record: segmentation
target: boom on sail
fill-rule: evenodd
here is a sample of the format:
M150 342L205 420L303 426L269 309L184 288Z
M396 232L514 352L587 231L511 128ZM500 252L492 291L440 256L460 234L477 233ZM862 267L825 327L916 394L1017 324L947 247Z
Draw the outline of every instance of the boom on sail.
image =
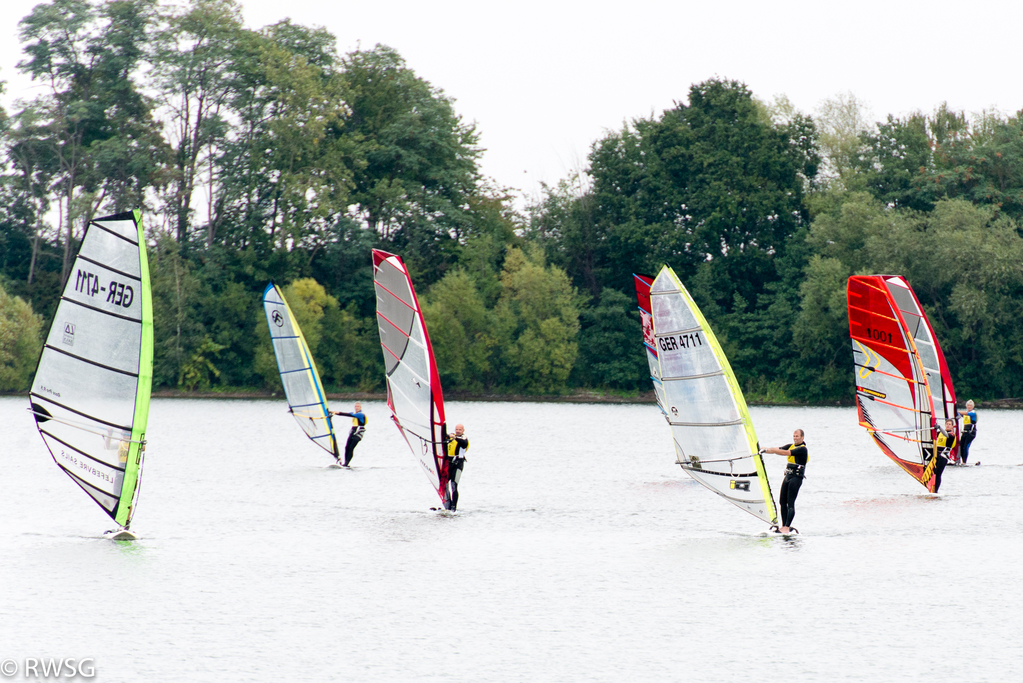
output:
M658 402L670 426L678 463L690 476L731 503L770 524L777 524L776 507L749 412L730 365L707 321L672 269L665 265L655 279L634 276L644 328L644 340Z
M30 405L38 430L57 465L123 529L121 538L134 538L128 530L136 507L144 457L153 368L153 315L149 268L140 212L135 211L94 219L88 225L59 302L38 363L30 395Z

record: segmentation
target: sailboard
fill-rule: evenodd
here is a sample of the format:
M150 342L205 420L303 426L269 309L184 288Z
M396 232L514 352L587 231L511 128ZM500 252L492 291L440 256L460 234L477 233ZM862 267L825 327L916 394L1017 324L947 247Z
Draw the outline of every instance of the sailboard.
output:
M688 475L729 502L770 524L777 524L777 511L753 424L743 395L728 361L709 324L687 290L670 267L664 266L654 280L636 275L635 281L644 330L644 343L659 404L670 427L678 463Z
M262 300L273 347L290 412L309 439L337 459L339 455L338 445L321 380L308 345L298 323L278 285L271 283L264 290Z
M387 399L394 422L443 503L445 509L450 509L449 472L443 449L447 438L443 395L435 358L421 309L407 269L400 256L373 249L373 265L378 327L386 371Z
M934 490L934 443L936 420L955 419L956 447L952 450L953 461L957 458L959 435L954 389L949 370L938 341L923 309L908 282L902 276L871 275L850 277L847 284L847 303L855 373L858 420L883 452L930 491Z
M110 534L117 540L136 538L129 528L138 500L145 449L153 370L153 313L149 268L140 212L136 210L96 219L88 224L42 349L30 392L30 408L41 436L57 465L121 527Z

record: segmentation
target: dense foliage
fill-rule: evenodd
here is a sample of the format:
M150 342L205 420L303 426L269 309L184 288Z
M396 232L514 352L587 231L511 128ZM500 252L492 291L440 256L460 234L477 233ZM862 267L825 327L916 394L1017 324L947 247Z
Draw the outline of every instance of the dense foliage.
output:
M234 0L192 0L184 7L150 0L56 0L36 6L20 25L25 58L17 67L35 79L43 93L0 118L0 390L24 389L60 287L89 219L140 206L149 237L156 321L155 385L190 390L279 386L259 299L268 280L282 284L330 389L382 389L382 359L377 341L370 252L376 247L403 255L417 284L446 390L477 392L561 393L579 387L632 393L649 390L631 274L654 274L666 262L678 272L715 328L744 388L753 400L850 401L852 383L844 284L851 273L905 274L924 304L946 352L960 392L979 399L1023 395L1023 114L969 116L946 108L871 124L850 94L826 103L814 117L798 113L784 98L766 105L739 82L716 79L693 85L685 101L658 115L636 120L592 143L587 169L548 188L519 215L510 195L480 174L478 131L458 115L452 98L416 74L394 49L382 46L340 55L329 32L284 21L258 30L247 29Z

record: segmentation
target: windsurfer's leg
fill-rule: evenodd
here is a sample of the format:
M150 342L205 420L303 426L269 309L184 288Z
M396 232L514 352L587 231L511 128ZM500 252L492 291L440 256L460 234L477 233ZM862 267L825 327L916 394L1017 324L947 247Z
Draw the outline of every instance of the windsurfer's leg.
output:
M788 500L789 477L786 476L783 481L779 497L779 501L781 509L781 528L784 528L788 526L789 513L788 508Z
M975 437L975 433L972 431L962 434L960 449L960 460L963 465L967 464L968 455L970 446Z
M345 452L344 466L348 466L354 455L354 450L361 439L354 435L350 435L346 443Z
M783 527L790 527L795 515L795 501L803 478L795 476L785 478L782 489L783 521Z
M935 467L934 474L935 482L934 493L938 493L941 483L941 478L943 470L948 462L947 459L939 455Z

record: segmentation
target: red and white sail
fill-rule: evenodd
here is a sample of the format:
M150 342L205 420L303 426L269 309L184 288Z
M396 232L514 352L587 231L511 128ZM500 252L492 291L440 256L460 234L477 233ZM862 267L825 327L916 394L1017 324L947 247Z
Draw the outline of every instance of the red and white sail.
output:
M442 391L434 355L420 307L407 269L399 256L380 250L373 250L374 277L378 326L385 364L388 401L393 420L447 508L449 474L444 452L444 443L447 438Z

